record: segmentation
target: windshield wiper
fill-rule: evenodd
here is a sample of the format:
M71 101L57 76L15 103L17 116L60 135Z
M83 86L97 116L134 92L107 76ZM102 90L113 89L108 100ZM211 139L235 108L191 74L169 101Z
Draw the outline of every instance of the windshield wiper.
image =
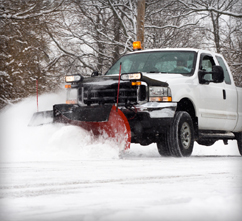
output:
M166 72L155 71L151 71L149 72L145 72L148 73L152 73L165 74L182 74L180 73Z
M168 74L168 72L164 72L156 71L148 71L150 72L147 71L146 73L164 73Z
M148 71L150 72L146 72L149 73L161 73L158 71Z

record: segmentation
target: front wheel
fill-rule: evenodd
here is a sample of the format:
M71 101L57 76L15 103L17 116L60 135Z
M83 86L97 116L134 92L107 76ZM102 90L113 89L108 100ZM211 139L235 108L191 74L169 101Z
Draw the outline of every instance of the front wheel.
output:
M168 144L169 146L168 142L169 136L167 132L165 132L161 137L157 143L157 148L160 155L163 156L167 157L171 156L171 153Z
M242 132L238 133L236 133L236 138L239 151L241 156L242 156Z
M172 156L179 157L187 157L191 155L193 150L194 140L194 131L192 119L188 113L183 111L180 111L175 114L173 122L170 128L169 139L168 137L169 148Z

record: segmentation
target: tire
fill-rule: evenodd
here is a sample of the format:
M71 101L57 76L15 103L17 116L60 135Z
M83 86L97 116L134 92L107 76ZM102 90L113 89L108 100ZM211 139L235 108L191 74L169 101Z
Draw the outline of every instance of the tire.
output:
M171 156L171 154L168 144L168 139L167 141L168 136L166 132L164 135L163 133L163 135L157 143L157 147L158 151L161 156L167 157Z
M177 157L188 157L192 154L194 142L194 131L192 119L188 113L183 111L180 111L175 114L173 122L171 126L168 140L169 146L170 151L172 156Z
M197 142L199 145L208 146L212 146L216 141L217 140L205 139L199 139L201 140L197 140Z
M236 133L236 138L239 151L241 156L242 156L242 132L238 133Z

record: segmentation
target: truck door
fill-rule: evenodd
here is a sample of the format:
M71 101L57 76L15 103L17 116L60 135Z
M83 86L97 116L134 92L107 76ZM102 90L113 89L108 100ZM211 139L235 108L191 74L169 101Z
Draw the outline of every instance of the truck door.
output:
M226 125L227 114L226 99L224 99L225 82L219 83L210 83L204 84L199 83L197 92L198 92L197 96L199 103L198 107L199 111L198 115L199 121L198 120L199 129L206 130L224 130ZM212 72L212 67L215 63L213 56L209 54L201 54L200 56L199 69L208 72ZM205 75L206 80L212 80L212 74L210 75Z
M229 70L226 63L222 57L217 55L216 54L216 58L220 66L223 68L225 77L225 88L223 94L224 92L224 99L226 103L226 111L227 115L225 128L227 129L225 130L231 131L235 128L237 120L237 93L234 83L233 85L230 77Z

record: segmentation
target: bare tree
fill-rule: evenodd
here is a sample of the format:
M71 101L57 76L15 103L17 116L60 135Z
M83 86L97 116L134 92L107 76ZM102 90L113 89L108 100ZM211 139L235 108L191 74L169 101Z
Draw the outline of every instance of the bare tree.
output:
M144 47L144 32L145 16L145 0L138 0L137 3L137 40L141 42L141 45L143 49Z
M209 0L205 1L193 0L178 0L182 7L188 11L187 15L188 14L193 15L200 16L201 24L203 24L203 33L207 40L205 43L207 45L213 44L216 52L223 54L229 63L233 73L236 84L241 86L242 82L241 78L242 72L241 56L242 50L241 46L242 36L241 32L242 4L242 0Z
M59 17L58 21L51 24L47 24L47 32L55 43L60 52L64 53L69 56L64 57L73 61L70 71L78 71L85 75L91 74L92 71L96 70L103 73L123 54L132 50L132 43L135 39L136 34L136 5L134 1L128 0L110 0L106 1L100 0L94 0L90 1L82 0L69 0L69 8L62 13L62 17ZM72 18L72 22L70 22L70 15ZM60 25L56 23L58 23L63 23Z
M137 32L137 0L45 0L41 1L29 0L0 0L0 86L0 108L6 104L30 95L35 92L35 79L40 78L40 91L46 92L58 87L65 74L74 73L80 73L84 75L89 75L94 71L105 72L119 57L132 50L132 42L136 40ZM242 69L242 20L242 0L208 0L204 1L198 0L171 0L167 1L153 0L145 0L145 19L144 40L145 48L181 47L206 48L212 49L223 54L232 68L237 85L242 85L242 79L241 75Z
M0 34L0 79L0 108L9 103L13 102L29 95L35 92L35 79L39 77L40 83L40 92L48 89L47 79L42 74L42 60L48 60L48 49L46 40L42 30L43 24L41 18L47 14L56 12L57 8L62 4L62 1L55 2L49 1L42 1L44 2L30 0L16 1L10 0L12 1L0 1L0 27L1 25Z
M149 48L177 47L192 47L199 48L202 41L201 37L197 34L201 31L199 24L199 20L193 16L190 16L187 9L181 7L180 3L176 1L162 1L146 0L146 22L145 26L146 30L146 43Z

